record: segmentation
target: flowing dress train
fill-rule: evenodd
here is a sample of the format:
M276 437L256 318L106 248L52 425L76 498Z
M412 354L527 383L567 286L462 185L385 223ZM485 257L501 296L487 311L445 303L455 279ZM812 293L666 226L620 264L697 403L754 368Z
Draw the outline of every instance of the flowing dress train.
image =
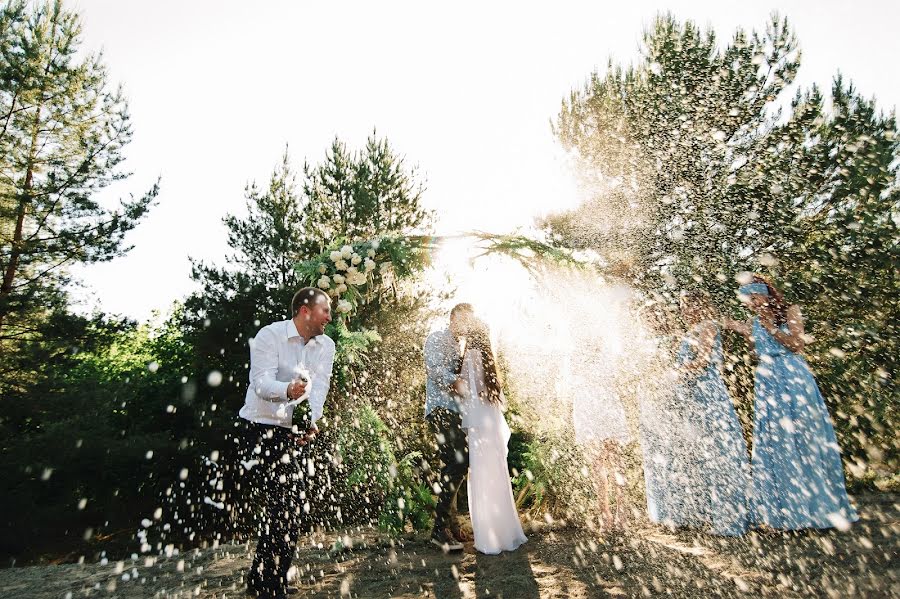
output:
M485 389L485 376L478 350L468 350L465 355L461 376L467 383L468 388L462 403L462 425L467 431L469 454L468 500L475 541L475 548L482 553L495 554L516 549L527 540L524 534L514 502L507 463L507 444L511 434L499 404L482 401L480 395Z

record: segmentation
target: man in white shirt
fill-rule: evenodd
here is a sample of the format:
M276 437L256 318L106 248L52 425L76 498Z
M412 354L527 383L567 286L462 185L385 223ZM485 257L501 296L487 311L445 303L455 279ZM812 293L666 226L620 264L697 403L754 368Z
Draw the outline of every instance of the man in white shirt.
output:
M248 477L249 496L258 498L264 509L254 560L247 577L248 591L260 597L283 599L288 594L287 575L298 539L299 515L306 513L304 474L299 466L301 446L305 452L318 430L316 422L322 415L331 375L336 344L323 331L331 319L331 300L321 289L305 288L295 293L291 307L293 318L276 322L262 328L250 342L250 381L244 404L239 413L244 428L241 472ZM306 400L310 406L309 421L302 431L292 423L294 407Z

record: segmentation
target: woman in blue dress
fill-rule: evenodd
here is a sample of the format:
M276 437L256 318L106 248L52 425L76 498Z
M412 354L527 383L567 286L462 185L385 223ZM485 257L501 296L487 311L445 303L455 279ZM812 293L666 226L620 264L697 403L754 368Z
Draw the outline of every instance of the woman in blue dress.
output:
M746 499L749 482L749 460L741 426L721 374L723 355L721 336L709 295L699 290L683 295L681 302L682 319L689 328L682 342L677 360L679 376L676 392L678 407L685 425L681 431L682 471L677 473L682 478L684 499L681 510L673 518L675 524L701 528L718 535L736 536L746 533L749 518Z
M763 277L754 274L750 282L739 289L740 297L757 316L746 322L726 321L726 326L743 334L754 347L758 360L755 376L754 427L752 443L752 487L750 501L752 523L782 530L844 528L859 517L851 505L846 491L840 452L830 417L810 368L801 354L805 343L803 319L798 306L787 305L779 291Z

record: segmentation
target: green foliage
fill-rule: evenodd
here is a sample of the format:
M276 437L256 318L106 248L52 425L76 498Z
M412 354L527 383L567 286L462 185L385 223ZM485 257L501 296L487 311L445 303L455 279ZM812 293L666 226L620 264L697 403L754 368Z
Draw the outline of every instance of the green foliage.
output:
M703 32L694 24L663 15L645 33L642 60L626 69L612 65L592 74L587 84L565 99L555 127L560 141L577 155L584 185L593 195L580 209L546 219L547 231L554 245L598 251L614 274L659 300L672 302L680 289L702 287L711 292L723 310L737 313L735 277L744 270L771 274L790 300L803 306L807 330L817 340L806 349L837 424L839 437L854 476L868 464L889 473L900 456L900 446L892 436L899 397L897 379L900 244L898 186L898 138L895 118L879 113L874 104L837 76L828 99L816 88L798 92L786 113L778 107L799 66L798 42L786 21L773 16L763 33L738 30L727 44L719 44L711 31ZM735 381L735 389L747 388L746 381ZM749 370L738 367L736 373L745 378Z
M393 532L402 532L408 520L414 530L425 530L429 525L434 503L429 488L414 476L412 464L423 456L419 451L408 452L400 461L396 457L395 435L385 424L371 406L364 405L355 410L349 425L340 428L336 448L341 461L346 465L346 475L338 484L347 486L347 494L357 498L356 514L348 514L350 521L373 521L386 530ZM365 498L364 506L361 514L359 498Z
M281 161L272 172L267 187L262 189L254 182L245 187L246 216L241 218L234 215L228 215L222 220L228 232L228 244L234 253L226 257L226 263L236 271L266 283L270 287L276 286L291 289L299 285L292 268L293 264L316 252L317 244L300 233L308 227L309 219L306 208L307 202L298 191L297 177L290 163L290 158L286 149ZM202 281L203 275L197 271L194 276Z
M308 226L303 230L312 243L318 243L321 251L338 238L351 240L376 239L388 234L409 233L429 226L430 214L420 205L424 188L415 169L408 168L403 158L396 153L384 138L378 139L373 131L361 152L350 152L345 143L335 139L323 162L315 166L304 165L303 193L307 200L306 209Z
M97 198L102 190L129 177L121 167L132 132L126 102L121 90L110 84L101 56L83 52L80 18L61 3L11 1L0 7L0 288L0 395L3 399L2 436L2 475L8 486L2 500L2 553L42 550L48 544L82 542L88 528L96 532L123 523L121 506L132 500L140 503L140 488L151 485L146 450L167 445L168 430L160 421L151 397L163 402L167 385L147 372L147 360L167 345L131 323L98 315L88 318L71 314L67 292L69 266L110 260L130 250L123 238L147 213L158 192L156 185L141 197L121 201L115 209L105 208Z
M325 332L336 342L333 379L338 389L346 390L357 373L364 369L369 362L368 352L374 344L381 341L380 335L375 331L364 329L357 331L350 331L344 322L339 320L328 325Z
M60 1L32 4L14 0L0 9L0 123L0 259L0 348L32 332L31 323L41 315L40 307L52 292L67 281L65 268L74 263L89 263L109 260L127 251L123 236L135 227L148 210L157 193L156 185L141 198L123 201L115 211L103 208L95 198L100 190L128 176L119 167L124 158L123 151L132 138L126 101L120 89L112 89L100 55L85 55L81 50L81 25L77 14L65 9Z
M473 259L491 254L500 254L514 258L527 270L533 275L539 276L540 270L548 264L578 268L584 268L588 263L584 260L579 260L570 248L549 243L520 235L498 235L483 233L475 233L474 236L485 245L484 251Z
M570 520L583 521L594 505L588 473L584 468L587 462L581 450L568 435L562 433L544 434L540 436L519 433L518 439L511 439L509 459L509 465L519 474L513 478L513 487L517 507L525 509L534 516L540 516L546 513L565 517Z
M167 475L186 462L181 440L194 424L182 414L166 410L178 403L184 356L189 351L177 330L164 326L153 327L98 317L89 319L65 313L55 313L42 331L42 342L30 345L36 359L50 348L49 341L65 334L65 350L55 353L50 371L27 390L4 397L5 414L2 422L3 456L0 474L9 485L3 498L2 553L15 555L62 547L90 548L93 538L133 528L135 513L151 513L158 505L158 496L165 487ZM28 512L35 517L22 518Z
M712 31L702 32L690 21L680 24L672 16L659 17L644 36L643 60L627 70L610 65L604 73L594 72L585 86L565 100L555 128L561 142L579 155L586 187L595 192L591 201L575 214L549 219L550 232L570 246L595 248L611 262L619 261L624 272L644 287L694 283L697 276L703 281L732 280L735 272L749 268L744 244L753 243L757 233L747 223L749 211L733 191L737 171L751 170L764 158L769 140L767 131L778 115L772 111L778 95L792 81L799 66L795 39L786 22L773 18L764 33L737 31L730 43L720 48Z

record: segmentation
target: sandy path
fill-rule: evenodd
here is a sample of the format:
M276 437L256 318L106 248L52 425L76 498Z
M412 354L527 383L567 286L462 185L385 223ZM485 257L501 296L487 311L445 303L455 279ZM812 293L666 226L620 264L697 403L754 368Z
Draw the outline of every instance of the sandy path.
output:
M532 532L530 542L517 552L500 556L476 555L470 545L462 554L443 555L419 536L392 542L371 531L354 534L353 549L330 554L328 550L339 535L308 537L296 563L300 569L300 597L505 597L519 599L542 597L638 597L645 596L696 597L900 597L900 496L891 493L858 497L862 520L848 532L807 532L796 534L754 533L737 540L670 532L654 527L639 527L616 539L574 529ZM249 563L246 545L225 545L168 557L128 559L117 562L0 569L0 596L45 598L84 597L244 597L241 575Z

